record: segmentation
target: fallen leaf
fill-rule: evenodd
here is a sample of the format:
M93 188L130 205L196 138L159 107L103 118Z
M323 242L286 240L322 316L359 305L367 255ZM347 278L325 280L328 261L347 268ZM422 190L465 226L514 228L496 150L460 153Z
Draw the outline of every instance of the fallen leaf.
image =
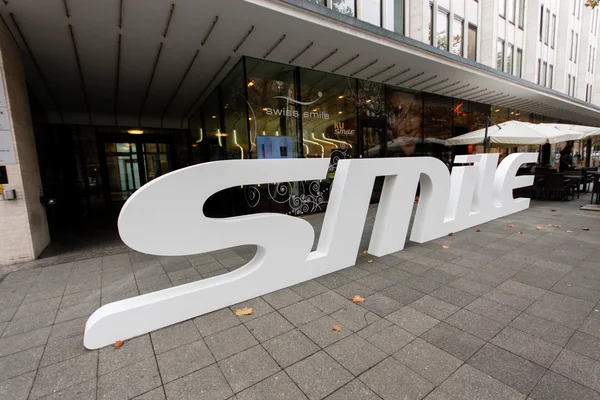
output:
M126 341L121 340L117 340L113 345L114 348L117 349L121 348L125 342Z
M364 251L361 253L366 254L369 252L367 250L362 250Z
M376 216L373 216L374 221L376 218Z
M481 230L479 229L477 229L476 232L481 232Z
M445 249L447 249L451 247L448 245L442 245L441 247Z
M240 316L251 315L253 312L253 308L247 307L245 307L241 309L237 309L235 312L235 315Z
M334 331L339 332L341 329L339 326L335 325L332 327L333 332Z
M353 301L351 302L357 303L361 303L365 301L365 299L359 295L355 295L351 300Z
M582 228L582 230L586 231L590 231L590 228Z
M519 234L524 234L524 232L520 231Z
M368 260L367 263L369 263L369 264L374 262L372 261L374 260Z
M541 231L542 229L542 227L540 226L536 226L536 230L537 230Z
M547 224L547 226L552 227L554 225L551 224Z
M453 233L452 232L447 235L449 236L453 236Z
M512 224L511 224L506 225L510 228L513 228L516 227Z
M556 210L554 209L552 209L551 212L556 212Z
M566 230L566 233L573 233L573 231L571 230Z
M551 225L556 228L561 228L561 225Z

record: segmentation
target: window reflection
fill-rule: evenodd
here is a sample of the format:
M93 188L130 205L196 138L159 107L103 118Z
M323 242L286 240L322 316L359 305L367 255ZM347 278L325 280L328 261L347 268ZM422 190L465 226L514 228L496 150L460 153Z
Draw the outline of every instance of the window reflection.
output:
M417 152L417 148L421 146L422 126L422 98L420 93L393 88L388 88L387 95L387 109L388 113L386 135L388 156L397 157L411 156Z
M445 146L444 140L452 137L453 107L453 98L424 93L424 154L430 156L436 157L443 161L446 165L450 166L451 162L452 148Z
M437 47L443 50L448 50L448 43L449 21L449 13L441 9L438 9L437 16Z
M332 2L332 6L333 10L335 10L343 14L353 16L355 15L355 1L353 0L333 0Z

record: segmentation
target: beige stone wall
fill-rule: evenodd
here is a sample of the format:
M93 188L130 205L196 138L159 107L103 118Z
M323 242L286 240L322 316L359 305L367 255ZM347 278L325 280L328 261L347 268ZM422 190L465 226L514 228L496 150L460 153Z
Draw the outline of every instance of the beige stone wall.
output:
M0 265L12 264L17 262L31 260L37 257L50 241L45 209L40 202L40 192L41 182L33 129L29 106L26 83L19 50L12 37L4 24L0 24L0 77L3 81L6 93L17 164L6 164L9 183L3 187L17 190L17 201L0 201Z

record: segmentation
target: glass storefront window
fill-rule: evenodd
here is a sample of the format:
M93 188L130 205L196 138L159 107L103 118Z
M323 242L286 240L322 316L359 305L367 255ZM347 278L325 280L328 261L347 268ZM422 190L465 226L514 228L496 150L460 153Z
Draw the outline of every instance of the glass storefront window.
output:
M205 127L205 131L201 142L196 144L200 145L196 148L198 152L205 150L206 157L203 161L212 161L225 159L225 135L222 131L221 124L221 117L218 94L218 90L214 90L204 103L203 110L203 118Z
M415 155L420 153L422 145L422 120L423 114L422 95L418 92L414 92L403 89L388 87L386 95L387 107L386 139L387 145L387 155L393 157L402 157Z
M333 10L337 11L343 14L351 16L355 16L355 0L332 0L332 6Z
M443 161L446 165L451 166L451 161L452 149L444 145L444 140L452 137L453 117L453 98L424 93L423 127L424 131L423 140L424 144L424 155L432 156L438 158Z
M298 122L302 110L298 101L295 82L297 68L285 65L248 58L246 60L248 103L249 112L248 117L250 124L250 137L252 158L298 158L302 153Z
M356 91L356 79L329 74L322 72L302 69L300 73L301 91L301 97L304 103L311 103L302 106L302 115L303 155L307 158L330 158L332 165L336 164L337 160L356 157L358 147L357 143L356 100L353 95Z
M382 0L361 0L359 3L361 13L359 13L361 19L372 24L377 26L381 26L381 20L382 16L381 3Z
M243 67L243 63L239 62L231 71L223 81L219 88L221 92L221 105L224 125L222 135L227 135L221 138L224 145L226 159L246 159L250 158L248 142L248 122L252 123L254 119L247 115L247 110L245 92L245 83Z

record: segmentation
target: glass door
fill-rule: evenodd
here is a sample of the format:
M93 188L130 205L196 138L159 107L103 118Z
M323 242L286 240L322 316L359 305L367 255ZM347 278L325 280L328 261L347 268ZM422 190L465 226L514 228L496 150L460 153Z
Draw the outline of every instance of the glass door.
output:
M109 199L113 205L122 206L127 199L138 189L146 183L172 170L169 158L169 146L165 143L121 143L104 143Z

